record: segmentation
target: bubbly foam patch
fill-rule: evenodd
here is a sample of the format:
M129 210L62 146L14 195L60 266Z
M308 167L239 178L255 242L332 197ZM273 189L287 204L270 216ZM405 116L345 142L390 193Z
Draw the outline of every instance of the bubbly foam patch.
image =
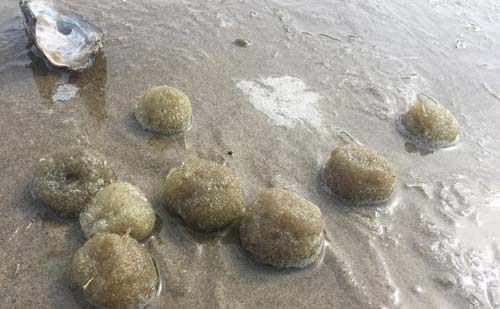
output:
M296 77L288 76L274 77L263 78L256 81L239 81L236 85L249 99L250 103L259 111L265 114L275 125L293 128L299 125L304 125L319 129L321 126L321 115L317 108L320 95L310 91L302 80Z
M59 103L67 101L75 97L79 89L79 88L72 84L66 83L68 84L62 84L57 87L52 97L52 102L55 103Z

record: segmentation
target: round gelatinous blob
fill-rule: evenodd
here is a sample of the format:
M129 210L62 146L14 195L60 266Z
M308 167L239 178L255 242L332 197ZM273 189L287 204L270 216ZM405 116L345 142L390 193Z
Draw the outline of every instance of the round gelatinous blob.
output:
M341 199L354 204L375 204L387 201L390 197L393 191L395 183L395 173L390 163L373 149L365 146L353 144L346 144L335 149L326 165L323 175L329 188Z
M103 306L114 308L122 308L135 306L139 307L147 304L155 294L159 280L156 268L152 259L146 249L134 239L126 235L121 236L116 234L106 233L98 233L85 243L76 253L73 259L72 272L73 281L81 288L83 292L93 303Z
M39 163L36 169L33 184L33 196L38 198L54 210L63 215L71 217L77 216L79 213L99 190L109 184L116 179L115 174L102 154L92 149L80 147L74 147L51 155L47 158L42 158Z
M324 238L324 219L319 208L310 202L291 192L283 189L273 188L264 192L249 206L240 226L240 236L243 247L247 250L259 261L279 268L294 267L305 267L314 262L320 253Z
M80 224L86 238L91 238L95 233L105 232L119 234L129 233L134 238L140 241L150 236L155 225L156 215L150 203L139 189L128 183L114 183L107 186L98 192L94 198L80 214Z
M227 168L216 163L198 159L190 159L182 165L171 170L166 178L165 185L165 206L169 212L179 215L185 223L195 229L203 231L214 231L223 228L242 215L243 211L243 198L239 179Z
M398 127L402 134L418 146L428 148L441 148L453 146L458 141L460 134L460 127L458 121L452 113L440 104L425 96L419 94L417 103L413 104L407 112L400 116Z
M138 104L135 113L135 117L144 129L168 135L184 131L190 127L192 116L192 110L189 98L181 91L175 88L166 85L153 87L144 94Z

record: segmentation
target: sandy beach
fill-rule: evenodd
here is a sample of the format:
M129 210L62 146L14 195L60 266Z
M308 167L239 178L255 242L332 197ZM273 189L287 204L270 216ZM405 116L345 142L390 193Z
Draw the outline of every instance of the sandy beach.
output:
M414 1L274 0L109 0L60 0L62 4L103 29L105 36L104 52L91 70L78 74L49 69L29 48L18 0L2 0L0 4L0 308L94 308L70 281L71 259L84 240L77 221L61 219L30 194L33 171L40 157L74 145L90 146L104 154L119 178L140 188L151 202L162 222L156 234L144 243L159 267L163 288L148 308L500 308L500 136L500 54L500 2L492 0L449 1L445 0ZM170 170L192 156L227 165L240 177L246 204L261 192L273 186L290 189L317 205L325 216L327 241L318 263L301 270L278 270L255 262L241 247L235 227L217 236L193 232L163 210L162 199L164 179ZM354 139L375 149L393 164L397 177L395 193L389 202L378 206L352 207L329 195L319 176L335 145ZM434 98L456 115L462 131L459 145L433 152L418 151L397 132L396 121L420 92ZM182 89L192 101L193 125L189 132L165 137L142 130L132 114L140 96L151 86L166 84ZM249 40L249 46L234 44L236 39Z

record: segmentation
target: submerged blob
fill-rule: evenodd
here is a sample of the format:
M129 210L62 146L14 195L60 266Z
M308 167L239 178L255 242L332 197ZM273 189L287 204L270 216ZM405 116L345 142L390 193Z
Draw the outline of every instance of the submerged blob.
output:
M398 127L401 133L411 141L420 147L433 148L442 148L452 146L458 141L460 133L460 127L458 121L452 113L440 104L425 96L420 95L417 102L411 106L407 112L400 116Z
M241 216L243 212L243 198L239 178L233 174L231 170L223 166L216 163L199 159L190 159L182 165L171 170L166 178L165 185L165 205L168 211L179 216L187 225L195 229L203 231L214 231L223 228Z
M114 183L107 186L98 192L94 198L80 214L80 224L86 238L90 238L97 233L105 232L119 234L129 233L134 238L140 241L150 236L155 225L156 215L150 203L139 189L128 183Z
M240 236L243 247L251 253L258 261L278 268L299 267L306 267L316 260L321 250L324 238L324 218L319 208L315 205L292 192L283 189L273 188L264 192L249 206L240 226Z
M41 159L36 169L32 187L33 196L41 200L51 208L57 212L63 215L72 217L77 216L80 212L98 191L116 179L115 175L104 156L100 153L92 149L81 147L76 147L55 153L46 158Z
M101 29L85 21L82 17L72 13L65 13L50 1L46 0L20 0L20 6L25 19L27 33L30 39L52 65L59 67L65 67L75 71L80 71L88 69L94 64L95 56L102 47L103 33Z
M162 86L155 86L150 89L143 95L138 104L135 113L135 117L144 129L168 135L178 133L187 130L191 124L192 114L192 110L190 100L183 92L173 87L164 85Z
M365 146L353 144L346 144L335 149L325 167L323 176L328 186L333 192L337 196L341 199L354 204L375 204L384 202L388 200L392 194L395 183L395 173L390 163L373 149Z
M98 233L84 244L76 253L73 259L72 272L73 281L80 287L86 297L96 304L111 308L140 307L146 305L155 294L159 281L157 271L153 261L144 247L134 239L126 235L122 236L108 233Z

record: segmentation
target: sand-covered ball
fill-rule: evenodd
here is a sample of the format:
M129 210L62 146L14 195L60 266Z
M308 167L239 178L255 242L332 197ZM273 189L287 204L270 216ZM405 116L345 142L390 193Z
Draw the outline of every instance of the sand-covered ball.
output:
M60 151L55 153L45 158L40 159L39 163L36 169L32 188L33 196L41 200L51 208L62 215L72 217L77 216L80 212L99 190L112 182L116 178L104 155L92 149L81 147L75 147Z
M80 214L80 224L86 238L90 238L97 233L105 232L119 234L129 233L134 238L140 241L151 235L156 221L156 215L150 203L140 189L128 183L113 183L100 190L87 206Z
M161 86L155 86L148 90L140 99L135 112L135 117L144 129L168 135L178 133L188 129L191 123L192 115L192 110L190 100L183 92L173 87L165 85Z
M390 163L374 150L366 146L354 144L346 144L335 149L325 167L323 176L328 186L337 197L347 202L355 204L375 204L387 201L390 197L393 191L395 183L395 173Z
M440 148L452 146L458 141L460 133L460 127L458 121L452 113L444 107L430 98L421 95L415 104L413 104L407 112L400 116L398 127L401 133L417 146L431 148Z
M247 250L259 261L279 268L296 267L305 267L314 262L320 253L324 238L324 218L319 208L315 205L292 192L277 187L264 192L249 206L240 226L240 236L243 247Z
M153 261L146 249L134 239L127 235L122 236L109 233L98 233L85 243L76 253L73 259L72 272L73 281L78 285L89 300L98 305L112 308L141 307L148 303L155 294L159 278Z
M231 170L223 166L213 162L199 159L190 159L180 166L172 169L166 177L165 186L165 206L169 212L177 215L189 226L197 230L206 231L210 232L223 228L242 215L243 211L243 198L239 178L233 174Z

